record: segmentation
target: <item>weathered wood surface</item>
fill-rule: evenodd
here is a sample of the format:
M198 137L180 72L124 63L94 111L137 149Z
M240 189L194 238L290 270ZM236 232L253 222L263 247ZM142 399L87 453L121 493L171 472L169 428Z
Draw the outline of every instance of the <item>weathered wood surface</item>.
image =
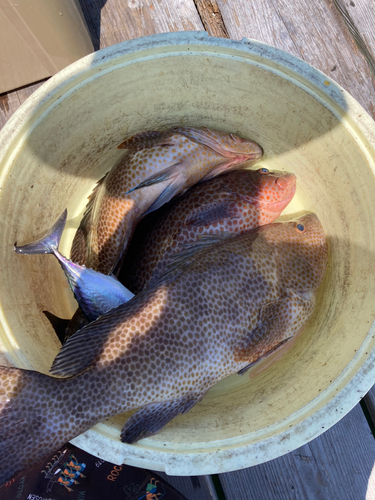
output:
M338 0L333 0L338 12L342 17L352 37L358 48L367 61L373 74L375 74L375 31L373 22L375 15L375 4L366 0L359 0L355 2L352 0L348 1Z
M203 25L194 4L193 0L125 0L80 0L81 7L92 36L93 44L96 49L106 47L122 41L148 35L165 32L195 30L204 30Z
M334 2L318 0L300 0L294 3L287 0L275 0L271 2L263 0L237 0L233 2L226 0L217 0L222 14L226 29L231 39L239 39L246 37L257 39L282 49L302 59L316 67L331 77L353 95L357 101L375 118L375 80L366 60L362 55L355 44ZM369 6L370 1L366 0Z
M193 0L156 0L129 0L125 1L119 0L80 0L81 6L95 49L104 48L123 41L153 34L165 32L194 30L203 31L204 27ZM42 84L38 83L8 93L0 95L0 129L27 97Z
M210 36L226 38L230 38L227 31L218 5L216 0L194 0L197 9L205 29Z
M163 473L157 472L162 477L180 492L189 500L219 500L211 476L195 476L191 477L185 476L169 476Z
M359 404L337 424L320 437L295 451L277 459L255 467L240 471L219 475L227 500L364 500L371 500L375 498L375 480L373 470L375 459L375 442Z
M0 95L0 129L4 126L7 121L12 115L27 98L38 88L47 80L42 81L25 87Z
M375 3L371 0L301 0L294 2L282 0L126 0L80 0L96 50L131 38L169 31L206 29L210 35L240 39L247 37L260 40L292 53L325 72L352 94L375 119L375 63ZM375 441L360 406L358 404L343 420L314 441L283 457L259 466L219 476L227 500L332 499L375 500L375 479L372 474L375 458ZM216 494L211 477L166 477L169 481L190 500L215 500L222 498L220 490ZM21 104L41 83L32 85L0 96L0 129ZM369 416L375 424L375 388L365 398Z

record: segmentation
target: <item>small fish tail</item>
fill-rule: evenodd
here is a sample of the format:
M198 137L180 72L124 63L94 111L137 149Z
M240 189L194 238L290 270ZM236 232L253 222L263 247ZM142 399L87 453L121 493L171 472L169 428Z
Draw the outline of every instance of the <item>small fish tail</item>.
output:
M65 209L58 219L48 232L40 239L34 242L24 245L20 246L14 245L15 252L21 254L29 255L34 254L51 254L56 252L58 248L63 231L66 223L67 215L67 210Z
M63 344L65 342L71 319L62 319L48 311L42 311L43 313L49 321L61 343Z

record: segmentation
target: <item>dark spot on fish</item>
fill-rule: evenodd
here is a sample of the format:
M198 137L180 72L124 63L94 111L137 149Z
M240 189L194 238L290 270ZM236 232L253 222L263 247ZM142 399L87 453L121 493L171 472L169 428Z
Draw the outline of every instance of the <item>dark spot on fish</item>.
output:
M334 65L331 70L332 71L334 71L338 68L336 67L338 66Z
M33 185L31 185L31 190L33 187Z
M355 7L355 3L352 1L350 1L350 6Z

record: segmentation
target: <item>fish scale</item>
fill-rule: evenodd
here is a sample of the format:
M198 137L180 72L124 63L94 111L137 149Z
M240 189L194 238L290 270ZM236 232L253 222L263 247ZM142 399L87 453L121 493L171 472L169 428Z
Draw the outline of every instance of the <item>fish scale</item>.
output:
M126 422L121 432L121 441L131 443L160 431L171 419L190 410L215 383L236 372L242 373L257 360L275 351L302 328L310 316L315 304L314 295L323 278L327 263L327 245L322 226L315 214L307 214L292 222L266 225L259 229L227 240L217 237L210 241L194 243L190 249L175 256L174 262L160 281L131 300L105 314L72 336L62 348L51 367L51 373L67 378L62 379L16 368L0 367L0 435L6 437L0 444L0 482L49 453L105 418L139 408Z
M146 214L158 208L175 196L182 193L191 186L201 180L240 167L244 162L253 163L263 155L262 148L254 142L232 134L204 129L178 128L162 132L151 131L137 134L124 142L118 147L130 150L99 182L91 195L85 212L72 244L71 259L75 262L106 274L110 273L126 248L137 221Z
M194 186L181 197L170 202L148 218L140 222L135 231L119 275L119 280L134 293L138 293L145 288L152 285L161 277L174 255L186 245L194 242L203 236L227 233L233 235L248 231L265 224L273 222L292 199L296 189L296 175L286 172L270 171L264 167L257 170L240 170L227 173Z

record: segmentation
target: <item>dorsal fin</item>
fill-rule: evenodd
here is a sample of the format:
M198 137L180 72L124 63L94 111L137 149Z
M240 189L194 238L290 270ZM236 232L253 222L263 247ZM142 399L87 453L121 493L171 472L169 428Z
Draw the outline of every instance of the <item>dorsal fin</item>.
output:
M134 135L127 139L116 147L119 149L128 149L134 151L139 151L144 149L148 149L157 146L169 146L173 145L173 141L167 138L163 140L164 136L168 136L165 132L155 131L146 131Z
M93 208L98 192L102 185L108 173L107 173L98 181L92 192L88 198L88 202L85 209L82 219L74 237L72 245L70 254L70 258L73 262L81 265L85 265L87 257L87 240L90 229L92 213Z
M53 362L50 371L51 374L65 377L76 375L91 366L99 357L102 352L105 345L111 334L119 325L123 325L126 329L126 321L134 312L139 310L139 307L147 307L147 302L154 296L155 290L153 288L139 294L129 302L122 304L116 308L111 309L109 312L101 316L96 320L85 326L69 338L63 346Z
M216 246L225 242L234 237L229 233L222 233L219 235L205 235L200 237L197 241L182 245L180 251L170 257L170 260L163 275L154 283L151 285L156 287L174 280L191 262L193 260L197 259L199 254L203 253L214 245Z
M202 205L196 210L187 217L184 222L186 226L195 227L206 226L230 219L238 218L240 214L238 209L234 206L231 199L227 199L220 202Z

